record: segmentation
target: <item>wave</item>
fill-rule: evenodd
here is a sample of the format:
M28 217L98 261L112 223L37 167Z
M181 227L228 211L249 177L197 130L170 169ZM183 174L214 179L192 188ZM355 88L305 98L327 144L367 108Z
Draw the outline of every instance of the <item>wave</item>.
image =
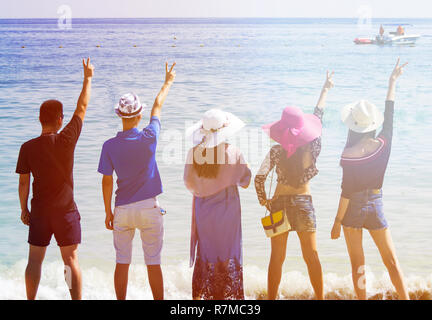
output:
M113 271L95 267L82 267L83 281L83 299L98 300L115 299L113 284ZM188 263L185 261L175 265L167 265L163 266L165 290L165 299L170 299L191 300L191 289L192 269L188 267ZM38 299L49 300L56 300L69 299L69 294L63 276L63 266L60 261L44 262L42 277L38 293ZM11 266L0 266L0 300L16 300L25 299L24 273L26 261L22 260ZM283 274L280 289L280 299L299 300L310 300L314 297L308 276L298 271L291 271ZM266 292L267 270L253 265L245 265L244 270L245 299L256 300L266 299ZM328 272L324 277L325 298L335 300L350 300L355 298L350 274L343 276ZM390 300L398 298L386 272L379 276L367 271L367 285L368 299L375 300ZM128 299L134 300L143 299L152 299L150 288L148 284L145 265L131 265L129 278ZM432 300L432 274L425 276L412 275L405 277L411 299L422 300Z

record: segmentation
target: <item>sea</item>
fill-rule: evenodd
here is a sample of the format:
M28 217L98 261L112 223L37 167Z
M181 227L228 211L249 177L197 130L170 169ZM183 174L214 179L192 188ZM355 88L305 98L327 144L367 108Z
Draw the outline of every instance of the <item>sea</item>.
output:
M310 114L316 105L327 71L334 71L335 86L329 93L325 112L321 154L317 164L320 174L310 182L317 219L317 244L324 274L324 290L327 299L354 299L350 263L344 239L330 240L330 233L341 190L340 156L346 141L347 131L340 119L340 111L343 106L360 99L367 99L383 110L389 76L398 58L409 63L397 84L393 146L383 188L385 214L412 299L432 299L432 142L432 19L374 19L366 24L356 19L297 18L287 19L199 19L74 19L66 26L54 19L0 20L0 299L25 299L24 273L28 251L28 227L21 223L18 193L18 175L14 173L20 144L39 135L41 130L38 120L39 107L44 100L57 99L63 102L66 122L71 118L82 86L82 58L90 57L95 67L92 96L82 133L75 152L75 199L81 215L83 237L79 255L83 276L83 299L114 299L113 275L115 260L112 233L105 229L100 175L97 170L102 144L121 130L121 122L113 110L123 93L135 92L146 106L141 127L146 125L153 102L164 81L165 62L176 63L177 77L163 108L161 137L158 145L157 158L164 189L158 200L166 211L164 247L162 255L166 299L191 299L192 270L189 266L189 253L192 195L184 188L183 177L184 160L191 143L184 134L186 128L196 122L207 109L219 108L233 113L246 122L246 127L230 141L241 149L255 176L272 143L261 132L261 125L278 120L284 107L295 104ZM252 180L249 189L241 190L244 278L246 299L263 299L266 294L267 268L270 255L270 242L259 223L266 210L259 205ZM293 233L288 236L287 253L280 290L280 299L313 299L313 293L302 256L297 235ZM366 259L367 290L369 299L394 299L396 295L379 253L368 232L364 229L363 240ZM38 299L69 299L69 294L63 276L63 265L54 237L45 258ZM152 299L138 232L135 237L128 295L129 299ZM396 29L398 23L407 24L405 32L422 36L414 46L354 45L353 40L358 37L375 37L382 23L387 30Z

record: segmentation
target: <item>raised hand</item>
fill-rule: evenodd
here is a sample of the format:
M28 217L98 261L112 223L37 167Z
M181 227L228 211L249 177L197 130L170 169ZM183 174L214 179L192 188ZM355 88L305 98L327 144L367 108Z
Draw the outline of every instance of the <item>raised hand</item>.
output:
M328 91L332 88L334 87L333 77L334 73L334 71L330 73L331 72L327 71L326 78L326 80L322 89L321 92L317 105L318 108L323 109L324 109L327 97Z
M85 59L82 60L84 72L84 78L92 78L94 74L94 67L91 63L90 58L88 58L86 62Z
M82 61L84 74L83 87L77 103L77 107L74 113L74 115L78 116L83 122L85 117L85 116L88 105L90 101L91 91L92 78L94 74L94 67L91 62L89 57L86 62L84 58Z
M175 61L169 70L169 67L168 62L166 62L166 74L165 83L168 84L172 84L174 81L176 76L176 72L177 71L173 70L176 64Z
M390 77L390 81L393 82L395 81L403 74L404 68L408 63L404 63L403 65L400 65L400 58L398 58L396 65Z
M334 83L333 78L334 72L333 70L330 74L328 70L326 76L326 81L322 89L329 90L334 87Z

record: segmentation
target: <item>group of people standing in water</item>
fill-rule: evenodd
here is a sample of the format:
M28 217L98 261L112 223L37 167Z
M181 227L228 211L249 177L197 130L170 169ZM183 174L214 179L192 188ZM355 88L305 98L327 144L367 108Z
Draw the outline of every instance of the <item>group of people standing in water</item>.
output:
M240 150L227 141L246 125L234 114L218 109L212 109L204 113L201 120L186 131L194 146L188 153L184 173L184 184L193 195L190 261L193 270L192 299L244 299L242 249L241 207L238 187L248 188L252 179L252 173ZM116 257L114 283L117 299L125 299L127 294L128 274L132 253L132 243L136 229L140 232L149 282L154 299L164 299L163 274L160 266L164 232L163 223L165 212L156 198L162 193L162 184L156 160L156 149L161 127L161 109L176 76L174 64L170 67L166 63L165 81L152 107L149 124L142 130L138 129L145 106L133 92L122 96L114 111L122 120L123 130L103 144L98 170L102 175L102 191L106 215L105 224L107 229L112 230ZM77 253L81 238L80 215L73 196L73 170L74 152L89 103L94 68L89 59L83 62L84 76L83 88L71 121L60 131L63 125L63 105L57 100L46 100L40 107L41 135L23 144L20 150L16 171L19 175L19 192L22 222L29 226L29 257L25 274L27 299L36 299L46 249L54 234L64 262L67 281L72 299L81 299L82 283ZM332 240L339 238L342 226L351 262L354 287L358 299L366 299L364 257L362 242L363 228L368 230L377 246L400 300L409 298L383 211L382 192L383 180L391 150L396 82L406 65L399 65L399 59L390 77L384 115L370 102L362 100L344 107L342 111L342 120L348 128L348 137L340 162L343 171L342 192L331 235ZM284 109L280 120L263 126L263 130L277 143L270 149L255 177L255 186L259 203L271 212L282 211L289 224L289 230L271 238L271 255L268 271L268 299L277 299L289 232L297 232L316 299L324 299L323 275L316 242L316 216L308 182L318 174L316 163L321 150L321 130L327 95L333 86L333 73L327 72L327 77L313 114L304 113L299 107L289 106ZM273 196L265 191L265 184L269 174L275 170L278 182ZM114 211L112 207L114 171L117 177L117 186ZM30 211L28 205L31 176L33 176L33 195Z

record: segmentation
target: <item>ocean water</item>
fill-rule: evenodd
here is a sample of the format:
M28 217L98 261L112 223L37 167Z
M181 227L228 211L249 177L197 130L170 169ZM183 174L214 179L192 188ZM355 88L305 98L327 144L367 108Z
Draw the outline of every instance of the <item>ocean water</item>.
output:
M112 111L121 94L134 90L150 107L163 82L165 61L176 61L177 78L164 106L162 121L163 130L157 156L165 193L158 198L166 210L163 261L167 299L190 299L192 271L188 266L192 198L183 185L183 162L188 146L182 137L185 127L198 120L204 111L215 107L231 111L244 120L248 125L233 142L240 145L255 174L268 149L269 142L259 131L261 125L278 119L283 108L288 105L296 105L311 113L316 103L327 70L335 70L335 88L330 92L324 118L323 147L318 163L320 173L311 183L316 210L318 247L325 277L325 296L334 299L354 299L350 273L351 269L344 240L331 241L330 232L340 193L341 169L338 161L346 139L346 130L340 120L339 110L346 104L362 98L368 99L383 109L388 78L398 56L409 63L398 84L393 148L384 186L385 211L401 265L406 276L409 290L413 298L430 299L432 295L432 216L430 212L432 185L431 103L432 93L432 20L374 20L371 28L359 28L355 19L147 19L105 20L73 20L71 30L59 30L56 20L0 20L0 288L0 299L25 299L24 275L27 253L27 227L21 224L17 187L18 177L14 172L19 148L22 143L40 134L38 111L42 101L56 97L64 103L66 120L71 118L82 82L81 58L90 56L96 68L91 102L75 155L75 196L82 218L83 238L80 253L84 282L84 299L111 299L115 297L112 280L115 255L111 233L105 229L100 175L96 172L102 143L121 129L119 120ZM265 210L258 205L253 183L248 190L241 190L243 234L245 291L248 298L259 299L265 295L270 244L259 224ZM310 299L313 295L296 235L290 233L280 297L288 299ZM356 36L372 36L377 32L380 23L410 22L409 32L424 35L414 47L355 46L352 41ZM394 291L376 248L368 233L363 232L368 278L367 286L370 299L389 299L394 297ZM68 299L60 257L54 238L47 252L39 294L40 299ZM130 279L129 299L151 299L138 233L134 243L134 256Z

